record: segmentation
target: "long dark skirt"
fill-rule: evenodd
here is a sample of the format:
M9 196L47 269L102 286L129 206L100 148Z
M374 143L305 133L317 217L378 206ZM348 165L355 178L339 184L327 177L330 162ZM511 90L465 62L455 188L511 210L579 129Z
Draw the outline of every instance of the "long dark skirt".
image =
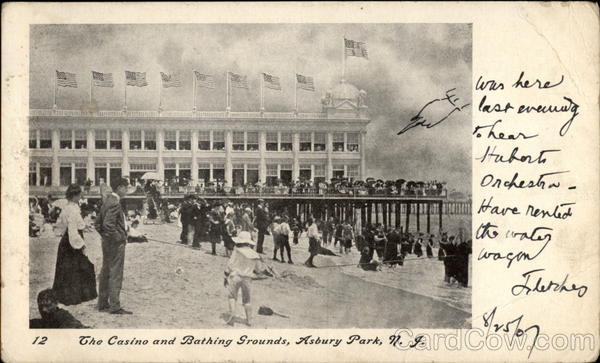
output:
M398 252L396 243L390 242L386 242L384 250L383 262L385 263L389 263L393 265L397 263ZM393 262L388 262L390 261L395 261Z
M321 248L319 241L315 238L311 238L313 237L309 238L309 250L308 250L311 255L315 255L319 254L320 250L320 246Z
M81 250L74 249L70 244L67 230L59 243L56 265L53 289L59 302L65 305L74 305L95 299L97 297L95 273L94 266ZM82 235L82 231L78 232Z
M235 243L232 238L229 234L226 233L222 235L224 243L225 246L227 250L233 250L235 246Z

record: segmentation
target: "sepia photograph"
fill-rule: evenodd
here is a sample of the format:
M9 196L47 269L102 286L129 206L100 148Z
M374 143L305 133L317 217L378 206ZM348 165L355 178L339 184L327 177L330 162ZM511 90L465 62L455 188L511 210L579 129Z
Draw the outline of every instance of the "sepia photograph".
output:
M376 23L182 24L34 24L29 26L29 329L184 329L275 328L282 329L382 329L386 328L469 329L472 325L472 23Z

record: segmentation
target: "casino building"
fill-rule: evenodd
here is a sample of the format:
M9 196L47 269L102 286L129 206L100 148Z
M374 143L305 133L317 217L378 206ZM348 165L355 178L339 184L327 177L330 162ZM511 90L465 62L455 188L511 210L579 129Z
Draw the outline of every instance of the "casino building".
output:
M100 180L110 181L122 176L129 176L132 181L150 171L157 172L163 180L170 180L176 176L190 180L196 185L220 179L233 186L259 182L272 186L279 179L286 183L302 178L319 182L336 177L365 179L365 146L366 128L370 121L365 92L348 83L341 81L322 98L322 113L279 112L185 111L108 111L90 110L31 109L29 119L30 130L29 143L30 154L29 177L30 193L42 193L62 190L71 183L83 184L88 178L98 185Z

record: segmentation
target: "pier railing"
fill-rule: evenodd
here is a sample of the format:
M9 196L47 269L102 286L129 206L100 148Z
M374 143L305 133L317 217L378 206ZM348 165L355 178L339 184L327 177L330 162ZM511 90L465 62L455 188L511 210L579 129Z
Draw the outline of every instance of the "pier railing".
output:
M389 189L377 190L366 190L358 188L349 188L341 190L334 188L310 188L268 187L237 188L233 187L212 188L208 187L206 188L186 186L178 187L162 187L160 191L161 195L169 197L180 197L191 192L201 196L214 197L218 196L229 197L247 197L251 198L258 197L294 197L327 198L331 197L342 198L408 198L412 199L427 198L447 198L447 189L423 189L407 190L403 189L394 191ZM48 186L44 187L34 186L30 186L30 194L36 195L59 194L63 194L66 190L67 186ZM96 185L88 189L83 187L85 196L93 197L100 195L100 189ZM132 196L144 196L145 192L140 187L128 194Z

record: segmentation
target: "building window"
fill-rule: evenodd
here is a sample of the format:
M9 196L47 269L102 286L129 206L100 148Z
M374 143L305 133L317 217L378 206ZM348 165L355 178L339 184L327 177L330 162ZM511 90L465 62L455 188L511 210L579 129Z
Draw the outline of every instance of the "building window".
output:
M325 183L326 179L326 176L325 165L321 164L317 164L319 165L314 165L314 181L317 186L322 183Z
M326 134L324 133L315 133L314 136L314 151L317 152L321 152L326 151Z
M289 132L282 132L281 135L280 150L285 152L286 151L292 151L293 149L293 134Z
M29 185L32 186L38 185L37 184L37 179L36 164L34 163L30 163L29 166Z
M303 152L311 151L311 147L312 143L311 140L312 138L311 133L300 133L300 141L299 148L300 146L300 151Z
M348 165L347 168L347 177L355 179L358 178L359 174L359 166L357 165Z
M83 186L85 183L87 179L87 163L83 163L79 162L81 163L75 163L75 183L81 186Z
M142 134L141 130L132 130L130 131L130 135L129 148L132 150L141 150L142 148Z
M333 136L333 151L336 152L343 152L344 150L344 133L334 133Z
M109 171L110 180L108 182L110 186L114 185L117 181L121 179L122 175L122 172L121 163L117 162L113 163L111 161Z
M258 151L259 149L259 136L258 132L247 132L246 138L247 136L246 149L248 151Z
M299 167L299 179L302 181L306 181L311 180L311 165L305 164L301 164Z
M52 147L52 138L51 131L49 130L40 130L40 149L51 149Z
M246 167L246 184L248 184L255 185L259 180L259 165L257 164L247 164Z
M344 166L342 165L334 165L333 168L333 178L341 179L344 178Z
M224 151L225 149L225 135L224 131L213 131L213 135L212 148L213 151Z
M175 186L178 182L178 180L176 180L177 172L177 167L176 163L165 163L164 166L164 176L166 184L170 187L171 187Z
M225 165L221 163L219 164L214 164L212 165L213 169L213 179L216 180L221 180L221 181L225 179Z
M30 128L29 133L29 148L32 149L38 148L37 147L37 130L33 129L32 131Z
M244 164L233 164L232 167L232 185L237 187L238 186L242 186L244 183Z
M180 186L188 186L191 180L191 164L189 163L181 163L178 165L179 185Z
M176 131L172 130L174 131L165 131L164 148L167 150L176 150L177 143L176 138Z
M72 130L60 130L60 149L71 149L72 147Z
M51 163L40 163L40 185L43 186L50 186L52 183L52 167Z
M347 136L347 142L346 144L348 153L349 152L359 152L359 140L360 136L359 133L348 133Z
M99 149L103 150L107 149L107 131L105 130L95 130L95 149Z
M206 183L210 180L210 164L208 163L199 163L198 166L198 173L199 177L198 181Z
M95 165L95 184L96 186L100 186L100 184L108 182L107 181L107 163L103 162L96 162Z
M179 134L179 150L191 150L191 135L190 131L180 131Z
M145 130L144 133L144 144L143 146L144 150L156 150L156 132L153 130Z
M75 149L86 149L87 147L87 130L75 130Z
M244 151L244 132L236 131L234 131L233 134L232 150L237 151Z
M284 164L280 165L280 175L279 177L284 185L290 185L292 182L292 164Z
M277 164L267 164L266 167L266 182L268 186L275 186L277 185L278 175L278 168Z
M122 148L122 134L121 130L110 130L110 140L109 144L110 146L110 150L121 150ZM112 174L111 177L112 179Z
M198 149L207 151L210 150L210 131L199 131L198 136Z
M71 184L72 176L72 167L71 163L61 163L60 166L60 175L59 173L60 181L60 185L63 186L67 186Z
M278 133L276 132L268 132L266 135L266 150L269 151L277 151L279 150L278 143Z

